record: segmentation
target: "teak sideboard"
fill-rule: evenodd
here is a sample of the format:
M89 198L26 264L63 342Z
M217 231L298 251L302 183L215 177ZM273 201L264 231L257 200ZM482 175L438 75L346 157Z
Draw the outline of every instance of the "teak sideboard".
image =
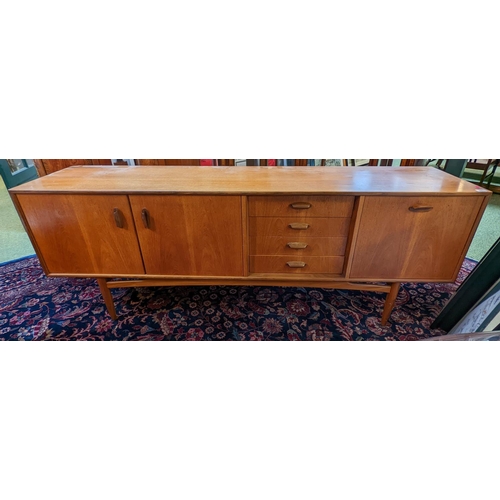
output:
M97 278L109 315L117 318L110 289L117 287L192 285L251 285L337 288L386 292L387 296L382 314L382 324L388 322L401 282L451 282L455 280L491 193L487 190L430 167L393 168L389 167L204 167L150 166L132 167L80 166L60 171L9 190L47 276L88 277Z

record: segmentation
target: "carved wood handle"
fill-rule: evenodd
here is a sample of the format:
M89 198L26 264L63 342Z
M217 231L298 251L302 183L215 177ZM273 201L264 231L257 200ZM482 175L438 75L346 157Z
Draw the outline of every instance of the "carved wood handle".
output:
M301 261L288 261L287 264L288 267L293 268L304 268L306 265L306 263Z
M286 244L288 245L287 246L292 249L303 249L307 247L308 246L306 243L298 242L290 242Z
M409 211L414 212L428 212L432 210L433 208L432 206L417 205L409 207Z
M143 222L145 228L148 229L149 227L149 214L148 210L144 208L141 212L141 218Z
M293 229L307 229L309 228L309 224L305 223L293 223L289 224L289 227Z
M311 203L293 203L289 205L291 206L290 207L294 209L308 209L312 207Z
M114 208L113 210L113 214L116 225L119 228L123 228L124 224L123 225L123 220L121 212L118 208Z

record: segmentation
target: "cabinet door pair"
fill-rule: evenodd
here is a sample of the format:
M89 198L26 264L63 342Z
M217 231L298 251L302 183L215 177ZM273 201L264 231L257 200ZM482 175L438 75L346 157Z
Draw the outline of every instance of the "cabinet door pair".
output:
M241 196L120 195L68 194L18 194L18 199L47 269L52 274L115 275L144 275L242 276L243 272L243 244Z

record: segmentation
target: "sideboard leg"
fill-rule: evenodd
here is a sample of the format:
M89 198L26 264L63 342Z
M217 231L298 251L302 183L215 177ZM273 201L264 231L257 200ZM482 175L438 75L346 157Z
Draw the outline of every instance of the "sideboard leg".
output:
M108 312L112 319L115 320L118 318L116 313L112 295L109 288L108 288L106 279L102 278L98 278L97 281L106 306Z
M390 316L396 300L400 286L400 282L396 283L392 283L391 288L386 298L382 315L381 322L382 325L385 326Z

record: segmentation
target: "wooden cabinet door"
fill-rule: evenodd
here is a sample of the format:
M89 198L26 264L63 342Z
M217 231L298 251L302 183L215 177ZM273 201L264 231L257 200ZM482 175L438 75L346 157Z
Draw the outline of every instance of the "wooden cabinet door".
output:
M361 279L411 281L451 281L455 279L484 199L482 196L434 197L367 196L364 200L353 256L352 267L348 277L352 279Z
M146 273L154 275L230 276L243 276L243 242L242 205L240 196L157 195L131 195L130 200L141 247Z
M17 198L49 273L94 275L101 274L112 276L118 274L144 274L144 271L130 206L126 195L49 194L48 194L18 194Z

